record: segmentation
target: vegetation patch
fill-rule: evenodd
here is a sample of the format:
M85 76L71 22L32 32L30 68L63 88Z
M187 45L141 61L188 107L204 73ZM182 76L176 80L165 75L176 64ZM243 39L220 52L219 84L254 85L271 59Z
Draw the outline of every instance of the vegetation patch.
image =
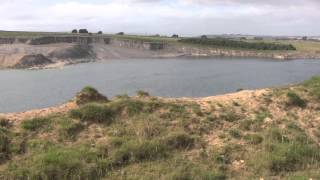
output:
M265 43L267 42L250 42L233 40L222 38L185 38L178 41L182 43L195 44L203 45L215 47L222 47L229 48L257 50L296 50L296 49L293 45L289 44Z
M94 102L98 102L102 103L104 102L108 102L108 98L101 94L95 89L89 86L88 86L84 88L76 95L76 103L79 105L88 104L86 103Z
M49 128L52 122L50 118L44 117L42 118L35 118L27 120L24 120L21 124L22 128L29 131L37 131L42 129Z
M294 92L292 91L287 93L288 101L288 105L291 106L296 106L301 108L305 108L307 106L307 102L303 99L297 94Z

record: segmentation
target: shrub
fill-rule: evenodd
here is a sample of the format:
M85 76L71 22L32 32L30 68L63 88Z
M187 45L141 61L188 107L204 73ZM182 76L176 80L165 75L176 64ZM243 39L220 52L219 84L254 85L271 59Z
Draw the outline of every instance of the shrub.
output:
M86 103L94 102L98 102L102 103L104 102L108 102L108 98L99 93L97 90L89 86L88 86L84 88L76 95L76 103L79 105L88 104Z
M79 122L76 122L70 119L61 119L60 122L60 126L59 133L60 137L65 138L73 139L85 128L84 125Z
M147 160L153 160L165 157L167 156L167 150L166 146L158 141L153 140L140 142L135 140L133 140L129 141L123 142L119 149L115 149L112 153L111 158L112 162L116 165L121 166L128 163L135 162L141 162Z
M89 33L87 29L79 29L79 33L81 33L85 34Z
M173 133L169 135L169 136L165 138L165 142L170 148L177 149L189 149L194 147L195 143L195 138L183 132L179 132L177 133Z
M137 91L138 98L139 97L148 97L151 95L149 93L141 90Z
M35 118L27 120L24 120L21 124L23 129L31 131L37 131L43 128L44 128L48 127L47 128L51 125L51 121L52 122L50 118L45 118L45 117L43 118Z
M299 95L294 92L290 91L292 92L288 92L287 96L289 101L288 100L288 105L301 107L302 108L306 107L307 104L306 101L301 98L300 97Z
M8 119L2 118L0 116L0 127L8 128L10 125L10 121Z
M231 129L229 132L229 133L232 137L237 139L241 138L242 135L241 131L240 131L236 129Z
M249 144L253 144L256 145L262 143L263 139L264 138L259 135L255 134L247 134L249 135L245 135L244 138Z
M220 118L226 121L230 122L234 122L239 120L243 117L241 115L237 113L233 110L229 110L225 109L223 113L220 116Z
M45 152L35 155L31 158L25 159L25 160L13 163L9 167L6 174L7 179L46 179L50 180L57 179L65 180L74 179L99 179L104 176L109 165L108 161L105 160L98 157L98 154L86 148L85 149L81 148L53 148Z
M278 44L274 43L258 42L250 42L233 40L222 38L207 38L207 36L203 36L200 38L187 38L179 40L179 42L186 43L203 45L207 45L215 47L219 47L236 48L246 49L263 50L296 50L296 49L293 45L289 44Z
M73 118L79 119L82 121L94 123L100 123L111 124L113 120L113 118L115 114L113 110L104 105L94 104L87 104L77 109L73 110L70 111L70 117Z
M320 76L316 76L312 78L304 83L304 87L305 85L306 87L311 89L311 94L317 98L319 101L320 99Z
M8 131L5 129L0 129L0 164L4 161L8 159L10 155L10 145L11 143L10 138L8 134Z
M270 167L269 165L270 170L276 173L284 172L289 171L294 171L298 169L302 169L306 168L310 164L319 163L320 159L320 153L319 148L313 145L296 143L278 143L273 145L272 151L270 153Z

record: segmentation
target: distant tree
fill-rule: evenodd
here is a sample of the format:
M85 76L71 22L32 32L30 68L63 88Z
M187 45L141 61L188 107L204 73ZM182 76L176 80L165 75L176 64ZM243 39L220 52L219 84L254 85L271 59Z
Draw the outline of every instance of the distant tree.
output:
M254 37L254 40L263 40L263 38L261 37Z
M122 32L120 32L115 35L124 35L126 33Z
M308 40L308 38L309 37L306 36L302 37L302 40Z
M240 40L247 40L247 38L245 37L240 37Z
M160 37L160 35L158 34L153 35L156 37Z
M81 29L80 28L79 33L87 33L85 34L89 33L87 29Z
M72 33L76 33L74 34L78 33L78 30L77 29L73 29L72 32Z
M205 35L203 35L202 34L201 39L207 39L209 38Z
M98 34L103 34L103 32L102 31L98 31Z
M172 38L179 38L179 35L175 34L174 35L173 33Z

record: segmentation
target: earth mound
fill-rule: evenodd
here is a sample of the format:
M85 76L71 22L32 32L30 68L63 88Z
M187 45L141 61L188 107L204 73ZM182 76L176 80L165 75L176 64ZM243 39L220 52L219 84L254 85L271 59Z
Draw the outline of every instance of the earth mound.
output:
M36 54L34 55L26 55L21 58L13 67L16 68L29 68L37 66L42 66L47 65L52 63L54 62L50 59L41 54Z

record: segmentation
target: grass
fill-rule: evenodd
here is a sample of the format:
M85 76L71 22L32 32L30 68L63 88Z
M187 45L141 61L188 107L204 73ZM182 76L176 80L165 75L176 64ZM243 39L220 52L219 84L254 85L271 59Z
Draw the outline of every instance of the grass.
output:
M22 122L21 127L26 130L31 131L37 131L43 129L48 129L51 124L51 119L49 118L35 118L27 120L26 120Z
M292 92L288 92L287 94L288 100L288 105L291 106L296 106L301 108L305 108L307 105L307 104L306 100L302 99L297 93L290 91Z
M238 104L231 102L216 102L217 107L208 109L196 103L182 100L170 101L145 95L132 97L125 95L119 96L109 101L85 103L67 113L56 114L46 117L23 120L17 123L3 123L0 128L0 179L119 179L257 179L261 178L268 179L276 178L287 179L298 177L304 179L317 179L320 175L320 153L317 134L320 124L316 121L318 113L319 102L313 92L318 81L313 79L313 83L307 82L291 90L309 103L305 108L288 108L288 88L278 89L282 92L279 96L271 95L271 103L265 103L264 98L255 97L255 102L262 102L249 107L247 102L238 100ZM86 88L82 91L89 94L98 93L90 88ZM294 118L288 114L295 114Z

